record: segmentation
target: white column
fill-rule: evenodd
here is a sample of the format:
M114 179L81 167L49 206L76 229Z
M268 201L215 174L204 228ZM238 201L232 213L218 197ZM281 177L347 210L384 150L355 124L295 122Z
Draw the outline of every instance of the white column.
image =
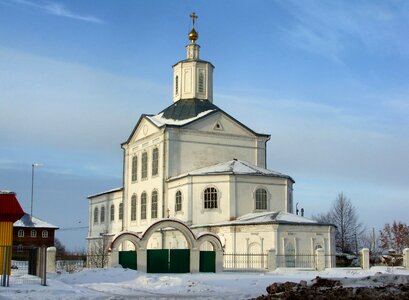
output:
M147 250L145 249L138 249L137 252L137 270L141 272L147 272Z
M369 256L369 250L368 248L364 248L360 251L361 257L361 265L362 269L366 270L370 269Z
M276 253L275 249L270 249L268 252L268 269L269 271L273 271L277 268L276 257Z
M113 250L109 253L108 262L108 266L111 267L115 267L119 266L119 251L117 250Z
M223 271L223 251L221 250L216 250L215 253L215 264L216 262L215 268L215 272L218 273Z
M195 273L199 272L200 264L200 250L198 249L190 249L190 271L191 273Z
M409 248L405 248L403 251L403 266L405 269L409 269Z
M320 248L315 251L316 259L316 270L319 271L324 271L325 269L325 250L321 248Z
M54 247L48 247L47 250L47 262L46 271L49 272L56 272L56 248Z

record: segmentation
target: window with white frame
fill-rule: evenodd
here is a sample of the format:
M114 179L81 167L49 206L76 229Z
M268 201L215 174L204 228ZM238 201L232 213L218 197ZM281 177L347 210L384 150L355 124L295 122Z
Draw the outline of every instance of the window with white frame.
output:
M179 79L177 75L175 78L175 95L178 95L179 93L179 87L178 85L179 81L178 83Z
M136 219L136 215L137 211L136 213L137 205L137 199L136 195L133 195L131 198L131 221L135 221Z
M152 176L158 175L158 166L159 156L159 152L158 148L154 148L152 152Z
M113 204L111 204L110 211L110 218L111 222L115 220L115 205Z
M100 216L100 222L103 223L105 222L105 206L103 206L101 207Z
M48 238L48 231L47 230L43 230L42 233L42 238Z
M147 202L147 196L146 192L143 192L141 196L141 220L145 220L146 218Z
M31 229L31 234L29 235L33 238L37 237L37 231L33 229L32 231Z
M211 187L207 188L206 188L204 192L204 208L207 209L213 209L218 208L218 193L216 189L217 188Z
M119 215L119 220L122 220L123 218L123 203L120 203L119 206L119 214L118 217Z
M99 212L98 207L95 207L94 210L94 224L97 224L98 222L98 216Z
M151 204L151 218L157 218L158 214L158 193L155 189L152 193Z
M137 158L138 160L137 156L133 156L132 160L131 177L132 182L138 181L137 180Z
M17 252L23 252L24 247L23 246L22 244L19 244L17 248Z
M267 192L265 189L261 188L260 188L256 190L255 195L255 209L258 210L266 210L267 208Z
M18 237L24 237L24 229L19 229L18 232Z
M175 210L176 212L180 212L182 209L182 195L181 191L177 191L175 197Z
M142 179L143 179L147 178L148 164L148 156L147 152L144 152L142 155L142 170L141 175Z

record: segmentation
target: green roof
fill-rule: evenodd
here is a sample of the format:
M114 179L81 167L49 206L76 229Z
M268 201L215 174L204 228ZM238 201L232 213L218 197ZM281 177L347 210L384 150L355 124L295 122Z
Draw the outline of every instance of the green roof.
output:
M208 100L192 99L183 99L174 103L162 111L160 112L163 113L162 117L166 119L183 120L193 118L197 116L201 113L206 111L213 110L219 111L220 109L209 101Z

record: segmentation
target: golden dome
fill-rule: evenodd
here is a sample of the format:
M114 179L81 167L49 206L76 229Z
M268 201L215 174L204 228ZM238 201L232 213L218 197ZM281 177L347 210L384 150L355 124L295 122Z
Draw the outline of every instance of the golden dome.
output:
M190 32L188 36L189 40L191 40L192 43L196 43L195 42L199 37L199 36L195 29L193 28Z

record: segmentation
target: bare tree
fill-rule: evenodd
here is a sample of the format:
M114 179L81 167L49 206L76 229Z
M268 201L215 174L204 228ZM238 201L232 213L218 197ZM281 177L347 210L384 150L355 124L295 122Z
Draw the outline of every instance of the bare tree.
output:
M343 253L353 253L357 254L358 250L358 240L360 240L363 233L363 229L362 224L358 222L358 216L355 208L350 200L341 192L334 201L329 212L312 217L321 223L332 223L337 227L336 236L336 244L337 250Z
M376 260L374 259L380 256L378 255L381 254L382 250L380 241L379 236L376 235L374 227L370 230L368 230L364 232L361 236L360 240L358 242L360 247L363 248L368 248L370 252L370 256L372 260Z
M409 226L404 223L394 221L391 227L388 223L384 225L384 228L380 232L381 247L386 250L393 249L399 253L402 253L403 249L409 247Z
M94 241L91 244L88 249L87 258L87 263L88 267L99 268L103 268L107 266L108 260L108 244L104 235L102 238Z
M56 255L59 257L63 257L62 256L66 255L67 252L65 247L58 238L55 238L54 243L54 248L55 246L57 253L56 251Z

